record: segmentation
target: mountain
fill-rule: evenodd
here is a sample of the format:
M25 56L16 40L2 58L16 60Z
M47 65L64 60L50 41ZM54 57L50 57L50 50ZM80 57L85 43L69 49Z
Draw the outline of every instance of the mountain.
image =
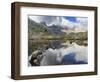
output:
M30 19L28 19L28 31L33 33L34 35L36 33L37 34L41 32L48 33L49 33L47 28L44 24L38 23L37 23L34 21Z
M33 36L34 36L34 37L39 35L40 36L46 35L55 36L63 36L65 33L61 31L62 27L57 25L47 26L45 22L37 23L31 19L29 17L28 20L28 33Z
M62 36L66 33L62 32L62 27L58 25L51 25L53 26L49 26L48 28L51 34L52 33L53 35L57 35Z
M81 30L82 29L79 30L75 29L77 30L70 29L70 31L67 27L66 29L59 25L56 25L54 24L50 26L47 26L45 22L42 22L38 23L29 18L28 21L28 35L29 39L41 39L45 38L52 39L58 39L59 37L59 39L63 38L70 39L87 39L88 34L87 31Z

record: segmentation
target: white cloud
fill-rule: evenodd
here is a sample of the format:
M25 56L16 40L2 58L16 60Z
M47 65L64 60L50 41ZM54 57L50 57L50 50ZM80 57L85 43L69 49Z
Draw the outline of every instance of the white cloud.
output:
M77 23L76 24L76 29L74 30L81 30L79 31L83 30L85 30L83 31L87 30L88 26L88 18L85 17L81 18L83 17L79 17L77 18L76 19Z
M79 31L83 30L87 30L88 23L88 19L86 18L84 18L80 17L76 18L76 22L73 22L64 18L65 17L51 16L30 16L28 17L38 23L43 22L47 23L45 24L49 26L50 26L54 24L55 25L59 25L63 27L64 28L72 29L75 30L79 30Z
M61 22L61 17L51 16L30 16L28 17L38 23L43 22L44 22L49 26L54 25L52 24L59 25Z
M75 23L68 20L63 17L62 16L62 21L61 26L63 26L65 28L73 29L75 25Z
M39 16L29 16L29 18L38 23L40 23L41 19Z
M87 27L88 25L88 18L85 17L81 18L83 17L79 17L75 19L78 20L76 21L82 25L82 26Z
M78 18L80 17L76 18L76 22L73 22L68 20L63 17L62 18L62 25L65 29L67 26L68 29L72 29L78 31L86 31L87 29L88 23L88 19L86 18L81 18L83 17Z

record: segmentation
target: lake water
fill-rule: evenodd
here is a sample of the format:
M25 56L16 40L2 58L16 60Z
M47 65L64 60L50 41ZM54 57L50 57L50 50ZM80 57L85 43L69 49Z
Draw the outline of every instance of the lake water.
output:
M87 45L87 40L29 40L28 51L28 55L29 55L34 51L40 49L52 48L53 49L64 47L67 47L69 43L70 44L73 43L73 42L79 45L82 45L87 46L88 44Z
M87 61L87 54L88 56L87 51L87 41L85 40L30 40L28 52L29 56L31 56L33 52L34 53L35 51L39 51L40 49L41 53L41 55L39 52L39 56L42 55L41 58L35 66L38 66L43 65L41 66L50 65L62 65L77 64L85 64L89 63ZM35 60L34 59L37 60L37 58L38 57L34 58L33 59L31 63ZM34 67L34 64L33 65Z

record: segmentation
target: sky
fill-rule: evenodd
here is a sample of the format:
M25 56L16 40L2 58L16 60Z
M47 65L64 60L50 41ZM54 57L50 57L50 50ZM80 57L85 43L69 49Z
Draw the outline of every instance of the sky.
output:
M45 22L47 26L58 25L62 26L64 28L76 30L81 30L79 31L83 30L87 30L88 26L88 18L86 17L82 17L68 16L36 16L32 15L28 17L38 23L43 22Z
M65 19L73 22L77 22L76 17L73 17L67 16L63 18L65 18Z

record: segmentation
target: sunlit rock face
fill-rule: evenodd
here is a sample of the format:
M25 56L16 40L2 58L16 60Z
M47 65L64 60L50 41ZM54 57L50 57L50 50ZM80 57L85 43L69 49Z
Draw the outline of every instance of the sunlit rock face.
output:
M87 64L88 63L87 58L88 58L87 47L76 45L78 44L74 43L72 44L66 48L55 49L51 49L45 50L47 51L43 53L43 59L42 59L40 64L41 66L54 65L62 65L77 64Z

